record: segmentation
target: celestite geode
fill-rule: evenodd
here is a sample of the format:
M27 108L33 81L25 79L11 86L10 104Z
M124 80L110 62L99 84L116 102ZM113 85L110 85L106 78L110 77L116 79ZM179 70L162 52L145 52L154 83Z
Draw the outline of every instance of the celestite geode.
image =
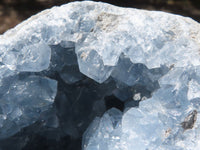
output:
M75 142L83 136L82 144L82 150L186 150L200 150L200 144L200 28L200 24L189 18L162 12L126 8L122 8L99 2L85 2L71 3L46 10L28 19L0 36L0 149L5 150L14 149L30 149L30 145L34 142L38 135L44 138L51 148L53 142L61 140L65 137L70 139L64 147L60 142L54 149L81 149ZM117 107L116 102L124 107ZM14 139L15 145L9 144Z

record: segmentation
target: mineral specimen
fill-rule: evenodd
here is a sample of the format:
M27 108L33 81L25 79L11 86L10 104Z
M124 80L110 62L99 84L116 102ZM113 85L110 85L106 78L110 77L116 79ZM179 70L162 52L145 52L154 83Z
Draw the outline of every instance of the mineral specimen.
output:
M174 150L196 150L200 149L200 115L200 58L199 54L200 44L200 25L196 22L189 18L162 12L122 8L99 2L86 2L76 2L46 10L32 17L0 36L0 146L1 150L18 149L28 150L35 149L81 149L80 143L82 136L82 150L88 150Z

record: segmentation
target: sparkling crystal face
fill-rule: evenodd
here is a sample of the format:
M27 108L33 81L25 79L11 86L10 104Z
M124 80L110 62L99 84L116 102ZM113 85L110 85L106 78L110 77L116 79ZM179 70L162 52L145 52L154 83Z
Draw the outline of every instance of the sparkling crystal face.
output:
M199 117L200 107L200 58L199 54L200 42L200 25L192 19L161 12L122 8L102 3L88 2L75 2L41 12L0 36L0 140L0 149L21 149L25 150L50 148L55 150L70 149L81 149L81 139L83 150L153 150L157 149L162 150L176 149L199 150L200 121Z

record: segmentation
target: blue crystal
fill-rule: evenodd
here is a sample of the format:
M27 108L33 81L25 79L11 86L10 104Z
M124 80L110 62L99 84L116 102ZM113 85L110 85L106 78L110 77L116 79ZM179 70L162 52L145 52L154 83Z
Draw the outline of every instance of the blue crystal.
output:
M29 149L35 145L40 146L47 144L54 149L80 149L80 140L83 135L82 150L135 150L173 149L177 150L181 149L198 150L200 146L199 142L200 124L199 114L200 108L200 66L199 51L200 25L192 19L180 16L162 12L122 8L99 2L76 2L46 10L28 19L0 36L0 149ZM59 144L68 139L64 148ZM38 137L42 137L41 144L37 143ZM118 108L110 108L114 106ZM35 142L38 144L30 144Z

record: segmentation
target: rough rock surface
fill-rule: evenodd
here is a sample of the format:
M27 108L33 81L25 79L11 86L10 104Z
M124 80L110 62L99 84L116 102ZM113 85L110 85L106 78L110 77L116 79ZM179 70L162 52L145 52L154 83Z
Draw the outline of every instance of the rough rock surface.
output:
M82 147L85 150L130 150L134 149L139 150L147 149L151 150L158 149L165 150L178 149L196 150L200 148L199 142L200 128L199 112L200 100L200 61L199 56L200 42L200 25L192 19L162 12L140 10L136 9L122 8L103 3L89 2L76 2L46 10L32 17L0 36L0 135L0 148L5 149L23 149L33 149L33 144L39 135L55 149L78 149L77 143L84 131ZM63 145L56 141L62 141L64 137L68 139L68 143ZM51 140L60 145L56 146L52 144ZM94 120L88 129L86 130L93 118ZM17 145L9 144L11 142ZM118 108L110 108L114 106Z

